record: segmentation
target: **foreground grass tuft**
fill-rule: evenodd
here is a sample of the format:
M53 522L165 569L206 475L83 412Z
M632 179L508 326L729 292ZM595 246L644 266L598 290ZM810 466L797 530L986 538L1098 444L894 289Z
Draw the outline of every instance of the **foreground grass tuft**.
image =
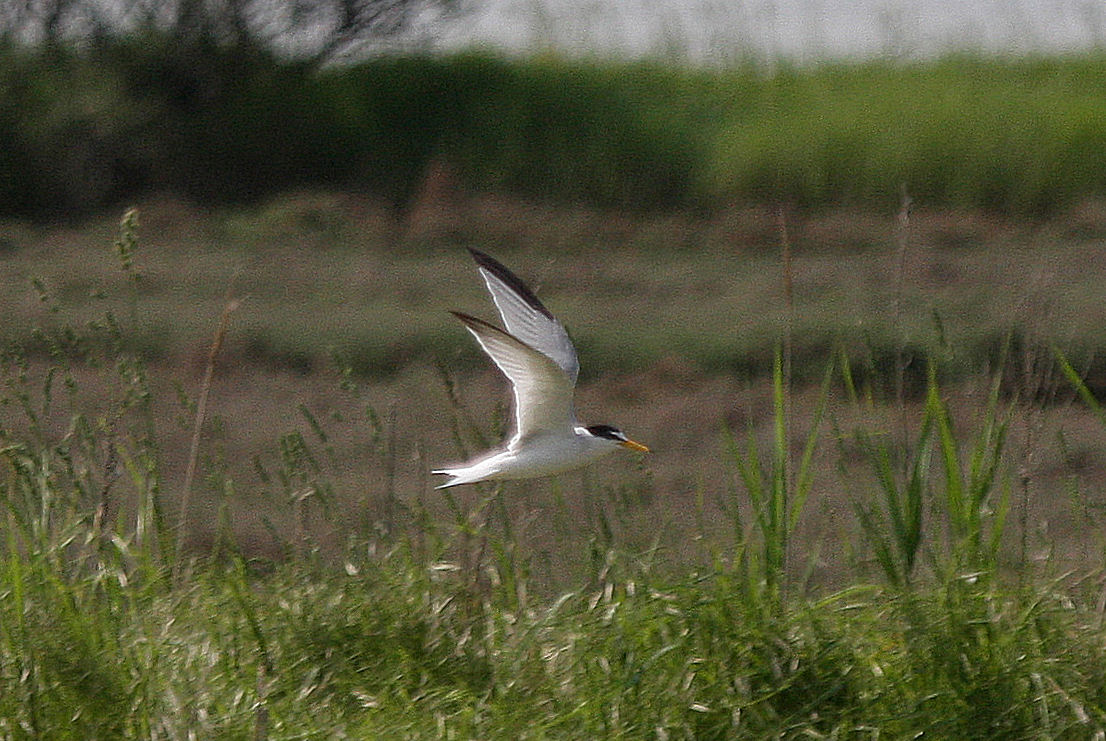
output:
M767 735L877 733L899 738L923 732L951 738L1092 736L1106 725L1105 665L1092 609L1057 595L1004 594L964 578L923 593L903 594L881 588L856 590L770 616L751 609L733 577L722 572L683 581L634 580L609 582L516 612L495 604L501 593L474 594L463 571L447 563L423 564L399 548L334 573L292 564L262 577L236 568L207 568L182 587L169 590L167 581L125 585L103 570L65 577L34 556L8 553L4 565L0 658L4 733L54 738L127 737L250 737L262 723L272 737L498 737L761 738Z

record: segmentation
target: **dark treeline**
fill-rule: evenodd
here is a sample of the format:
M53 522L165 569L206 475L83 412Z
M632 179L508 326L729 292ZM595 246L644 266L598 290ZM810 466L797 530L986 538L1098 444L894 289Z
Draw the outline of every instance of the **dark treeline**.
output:
M286 188L313 185L367 190L402 206L430 163L444 159L473 186L616 206L653 207L687 201L702 139L690 123L705 112L670 108L678 96L690 101L693 93L676 76L643 69L610 69L535 62L520 64L480 55L379 57L357 64L320 69L310 62L282 60L258 48L228 47L213 43L182 48L171 38L147 35L81 49L58 47L33 51L6 49L0 56L0 213L36 218L52 218L97 210L152 191L174 192L203 204L253 200Z
M446 164L472 186L614 206L655 207L688 199L693 165L702 160L683 117L664 110L676 93L691 92L677 76L586 67L536 63L514 64L487 56L380 55L382 48L398 48L415 19L436 12L440 23L463 11L464 0L172 0L126 0L110 5L81 0L46 0L25 4L0 1L0 214L34 218L73 217L158 191L175 193L202 204L250 201L291 187L316 186L365 190L402 208L431 166Z
M0 215L37 219L67 218L121 204L155 191L173 193L202 204L249 202L295 187L359 189L403 208L428 172L444 164L463 187L608 208L704 208L736 201L781 202L805 208L847 204L896 208L904 186L919 205L979 208L1032 215L1053 212L1085 198L1106 197L1106 57L1006 60L959 57L920 63L871 62L767 71L755 65L725 70L690 70L673 65L571 61L548 57L512 60L486 54L373 56L336 65L328 55L280 56L272 46L206 31L189 37L149 27L141 32L35 44L0 42Z

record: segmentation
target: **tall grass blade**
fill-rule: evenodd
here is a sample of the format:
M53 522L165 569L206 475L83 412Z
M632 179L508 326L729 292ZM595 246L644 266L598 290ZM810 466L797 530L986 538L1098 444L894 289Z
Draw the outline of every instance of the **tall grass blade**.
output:
M835 374L835 366L831 358L826 368L808 431L795 481L795 496L792 502L788 526L792 531L796 527L813 483L814 475L813 460L820 434L821 424L824 418L829 396L829 390Z
M1067 357L1059 347L1053 346L1053 352L1063 374L1089 409L1097 416L1102 425L1106 428L1106 408L1100 403L1086 383L1082 376L1072 365Z
M188 461L183 484L177 526L178 530L174 556L174 576L178 575L184 556L184 545L188 532L188 517L193 484L197 468L200 444L206 419L207 404L213 380L217 360L226 336L229 325L230 316L240 305L238 300L231 298L230 292L232 287L228 287L227 295L223 310L219 319L208 354L196 409L192 435L190 440Z
M790 537L798 524L813 482L813 462L834 370L832 361L827 367L798 468L792 479L790 456L788 399L782 354L777 348L773 365L772 406L773 412L770 457L762 457L752 426L747 430L744 448L734 439L732 432L727 431L726 444L752 508L754 530L760 549L760 559L746 563L754 569L775 609L782 609L785 592ZM747 542L747 534L740 533L739 545ZM742 558L748 558L749 550L741 548ZM740 510L736 501L732 506L735 513ZM740 521L735 518L735 525L740 527Z
M878 564L888 582L895 587L910 587L923 541L923 518L925 498L931 487L930 470L935 424L932 409L927 405L915 440L911 442L904 436L901 450L895 450L892 434L882 431L872 431L860 426L851 435L872 473L878 493L878 508L867 498L852 496L852 506L865 537L872 548ZM850 405L859 410L861 406L847 357L841 354L842 375ZM838 443L843 460L848 456L845 433L837 431ZM872 400L869 395L865 400L865 409L872 408ZM899 457L902 465L895 464Z
M964 491L963 474L960 468L959 447L946 406L941 399L936 376L936 365L930 364L928 372L926 407L927 414L932 417L936 426L938 439L938 453L944 468L945 509L955 538L959 540L967 534L968 505Z
M939 455L943 465L946 513L950 529L950 549L955 568L967 567L992 571L996 567L999 542L1009 508L1010 487L1006 484L996 494L996 480L1004 459L1005 445L1011 413L1000 415L999 406L1001 375L995 374L985 408L967 460L963 461L958 440L954 432L948 408L940 396L935 367L930 365L927 395L927 410L933 417L937 426Z

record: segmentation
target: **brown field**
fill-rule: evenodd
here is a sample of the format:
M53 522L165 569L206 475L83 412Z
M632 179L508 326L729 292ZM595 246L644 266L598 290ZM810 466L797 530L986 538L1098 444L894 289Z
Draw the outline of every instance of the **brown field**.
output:
M801 451L820 376L838 343L857 363L904 347L909 359L920 347L956 371L943 386L966 440L986 397L993 359L985 349L1011 331L1020 339L1006 366L1011 432L1003 473L1013 499L1007 543L1056 564L1103 564L1106 429L1068 392L1046 350L1052 342L1068 349L1077 365L1106 344L1106 207L1092 203L1044 223L1010 222L974 213L914 213L903 250L892 213L789 214L786 224L793 249L794 315L785 302L777 225L772 213L735 208L712 214L627 215L482 199L428 198L399 221L376 204L345 194L295 194L260 207L208 214L169 198L143 203L133 286L111 252L116 216L74 226L0 225L0 289L5 297L0 334L30 347L32 388L55 361L37 349L29 327L81 327L110 309L150 363L167 503L180 500L191 435L192 414L180 397L198 397L211 338L229 295L239 301L215 369L188 526L190 545L204 552L217 540L221 510L239 546L254 555L276 555L291 543L335 553L350 533L399 533L417 548L456 536L457 516L511 530L538 583L563 583L589 558L615 546L664 563L711 559L732 545L732 519L725 513L737 481L722 444L724 427L768 438L772 408L765 368L791 320L794 364L792 447ZM489 250L524 277L576 336L584 369L578 407L585 421L616 423L655 452L641 460L628 455L557 480L504 485L504 511L471 486L454 491L454 501L433 490L428 468L459 459L458 439L475 451L472 427L494 442L506 411L504 384L445 310L455 308L492 319L495 312L463 245ZM894 367L883 364L870 376L873 406L857 409L835 383L817 451L817 472L792 563L821 584L868 562L849 499L876 496L868 471L846 438L858 424L894 436L909 435L923 404L909 384L897 403ZM51 413L55 440L66 434L74 409L102 422L121 386L112 367L77 367L72 399L55 398ZM281 437L298 429L313 447L320 470L302 479L279 480ZM8 372L9 401L0 410L9 439L26 433ZM357 372L347 384L331 351L341 353ZM300 409L308 409L328 436L321 440ZM29 279L40 278L50 295L43 301Z

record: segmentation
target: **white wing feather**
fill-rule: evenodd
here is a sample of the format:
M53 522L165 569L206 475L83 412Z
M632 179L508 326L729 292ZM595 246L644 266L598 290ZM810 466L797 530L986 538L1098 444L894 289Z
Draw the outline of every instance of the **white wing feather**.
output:
M575 385L579 370L579 363L572 341L563 326L545 307L528 287L507 268L486 254L470 249L500 314L507 332L528 346L551 358L565 373L571 386Z
M566 372L548 355L536 350L510 334L486 322L462 313L452 312L462 321L513 386L516 427L515 435L509 444L512 449L520 440L550 433L571 436L576 423L573 405L573 384Z

